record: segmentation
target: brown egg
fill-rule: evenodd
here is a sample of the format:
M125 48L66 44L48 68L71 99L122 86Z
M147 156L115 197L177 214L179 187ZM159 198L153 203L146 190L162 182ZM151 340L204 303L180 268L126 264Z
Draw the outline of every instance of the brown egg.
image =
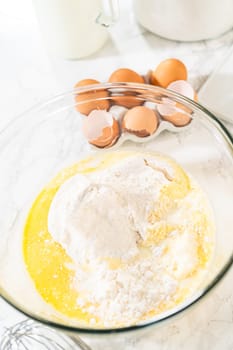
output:
M121 68L119 69L118 69L112 73L108 81L112 83L115 82L129 82L140 83L144 83L144 78L134 71L130 69L125 68Z
M110 106L110 101L106 99L102 100L95 100L101 98L105 98L109 96L108 92L104 89L102 90L92 90L94 91L80 93L75 95L75 101L78 103L83 102L86 100L94 99L91 101L81 104L77 104L76 107L77 111L78 111L83 114L88 115L91 111L96 109L103 110L107 110ZM92 79L86 79L79 81L75 86L75 88L95 84L99 84L100 82L96 80Z
M99 110L93 110L88 117L83 120L83 134L87 139L89 143L96 146L100 148L108 147L112 146L116 142L120 135L119 126L117 120L113 117L111 113L105 111Z
M139 137L145 137L150 135L154 133L156 130L158 126L158 118L155 112L152 110L144 106L138 106L129 110L125 115L122 122L122 128L123 130L136 135Z
M114 105L117 105L122 106L127 108L131 108L136 106L140 106L144 101L139 99L134 95L130 94L132 95L116 96L111 97L111 100Z
M115 82L125 82L140 83L144 83L144 78L134 71L130 69L124 68L120 68L112 73L108 81L112 83ZM119 105L128 108L133 108L131 107L142 105L143 101L136 98L133 93L127 92L127 95L121 96L113 96L112 99L113 104Z
M178 108L177 108L176 104L171 103L167 102L168 103L161 104L157 106L158 111L160 114L163 120L167 121L178 127L180 127L188 125L191 121L192 120L191 115L184 110L185 111L183 111Z
M165 88L172 82L178 80L187 80L187 70L185 65L179 60L174 58L170 58L165 60L160 63L154 71L152 71L150 79L150 83L154 85L157 85Z

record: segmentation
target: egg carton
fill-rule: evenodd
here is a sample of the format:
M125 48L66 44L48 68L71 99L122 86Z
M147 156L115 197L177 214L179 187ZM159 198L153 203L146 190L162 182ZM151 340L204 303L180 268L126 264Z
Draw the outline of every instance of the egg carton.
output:
M155 132L151 135L144 137L140 137L134 134L130 133L126 131L122 131L117 141L113 145L102 148L96 146L91 144L90 145L91 148L101 150L107 148L115 149L119 147L126 142L129 141L136 143L141 143L141 144L152 141L157 137L163 132L166 131L174 133L179 133L190 128L192 123L192 119L189 124L182 126L176 126L170 122L162 119L159 114L157 110L157 104L152 102L145 102L143 106L147 107L156 112L156 113L159 118L159 123L158 127ZM125 107L117 105L113 105L109 110L109 111L118 122L120 125L122 121L125 114L129 109ZM184 114L188 114L192 118L191 114L186 113L182 111Z

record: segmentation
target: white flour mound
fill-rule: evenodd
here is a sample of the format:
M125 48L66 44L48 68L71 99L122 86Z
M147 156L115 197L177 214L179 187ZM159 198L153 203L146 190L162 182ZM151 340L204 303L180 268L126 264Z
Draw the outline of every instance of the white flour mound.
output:
M143 157L132 157L121 161L110 168L92 173L75 175L64 183L55 196L52 202L49 213L48 224L49 231L55 240L61 244L76 263L86 263L91 260L95 260L99 258L120 258L129 259L137 253L137 240L141 237L145 237L148 225L147 218L149 212L158 195L161 188L168 181L161 172L155 171L146 165ZM172 173L172 169L166 164L167 171ZM151 163L155 163L155 159L152 158ZM163 163L158 165L165 166Z
M49 211L48 225L49 231L55 240L63 246L67 253L74 260L76 275L74 285L78 292L77 304L92 315L91 324L102 324L106 327L125 326L138 322L164 303L175 302L177 289L187 284L187 277L198 264L198 247L194 236L189 232L192 210L196 210L200 207L203 212L208 204L201 190L195 186L188 196L180 201L179 208L174 211L169 219L172 224L177 223L183 227L187 226L180 235L175 231L168 237L149 249L143 247L140 243L146 239L150 226L148 216L158 203L161 189L171 181L174 176L174 169L165 159L146 156L146 162L142 154L135 156L130 156L105 169L83 174L77 174L63 184L58 191L54 198ZM188 278L189 286L196 285L197 280ZM163 220L158 223L163 225Z
M109 327L118 325L123 326L133 324L149 311L155 309L163 301L167 302L171 299L175 292L177 287L177 281L171 277L161 267L157 265L158 259L151 257L128 264L126 267L113 270L109 269L107 263L98 264L88 272L88 279L86 271L78 271L76 275L76 285L79 291L80 295L77 301L80 306L94 316L91 321L94 325L96 322L96 318L101 320L105 327ZM159 251L158 256L162 253ZM91 302L91 306L87 305Z

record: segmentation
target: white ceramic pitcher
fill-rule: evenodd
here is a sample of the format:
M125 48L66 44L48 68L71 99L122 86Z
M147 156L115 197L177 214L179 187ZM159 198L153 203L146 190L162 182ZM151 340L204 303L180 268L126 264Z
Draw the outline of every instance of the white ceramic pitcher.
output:
M75 59L88 56L99 50L104 44L108 38L108 32L107 27L116 21L118 17L118 5L117 0L110 0L106 1L96 0L33 0L36 13L39 23L46 45L50 51L61 57L69 59Z

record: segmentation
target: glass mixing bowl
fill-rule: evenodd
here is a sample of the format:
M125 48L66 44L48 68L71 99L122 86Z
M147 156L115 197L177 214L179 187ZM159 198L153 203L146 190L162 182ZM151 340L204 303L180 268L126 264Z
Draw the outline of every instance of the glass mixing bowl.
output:
M1 234L0 255L0 294L8 303L28 316L50 326L69 332L73 335L81 333L95 334L99 335L110 333L120 334L132 331L138 332L140 328L155 327L163 321L183 312L205 296L222 278L233 262L233 217L232 213L233 203L233 140L227 130L212 114L197 103L168 90L148 85L140 84L117 83L113 84L108 83L84 87L57 97L45 103L36 106L19 117L0 133L0 209L1 215L0 230ZM166 154L173 158L185 168L189 173L193 175L207 194L214 210L216 225L216 246L213 260L206 276L196 293L175 309L170 310L136 326L114 329L97 329L78 327L68 320L59 319L53 309L48 307L37 294L24 267L22 256L22 235L26 217L33 201L44 185L62 169L82 158L93 153L102 151L89 145L82 135L81 126L82 117L75 108L76 103L74 97L77 93L87 97L89 103L98 99L112 101L118 97L129 96L136 101L144 102L153 109L156 105L167 100L177 102L192 114L192 122L186 127L181 127L174 130L165 130L155 137L143 138L136 140L129 140L115 145L114 150L130 147L154 151ZM98 90L107 93L98 95ZM86 103L84 98L80 105Z

